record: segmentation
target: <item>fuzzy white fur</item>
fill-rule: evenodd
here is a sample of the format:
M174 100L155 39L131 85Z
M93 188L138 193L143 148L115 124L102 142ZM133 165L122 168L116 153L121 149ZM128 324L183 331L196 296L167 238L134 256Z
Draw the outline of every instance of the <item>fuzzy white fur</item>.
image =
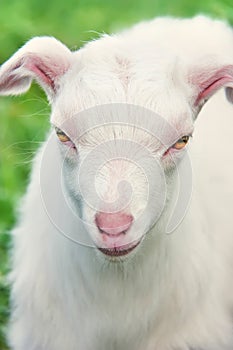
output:
M204 106L195 124L195 133L189 148L193 171L193 195L185 218L172 234L165 234L173 188L172 172L167 171L168 192L166 206L158 222L150 228L153 219L155 207L149 208L142 231L149 231L134 253L118 261L113 261L94 248L74 243L59 232L46 211L41 195L41 163L45 151L48 157L46 165L46 180L42 185L65 230L72 235L79 231L86 232L84 227L67 213L57 182L64 155L55 139L43 145L35 158L30 184L22 205L20 219L12 234L14 239L12 281L12 316L8 340L13 350L228 350L233 348L233 322L232 318L233 300L233 220L232 216L233 194L232 138L233 124L233 110L221 91ZM0 72L0 93L5 95L26 92L33 77L43 86L51 103L51 122L59 127L74 114L97 105L124 103L141 106L161 115L179 130L181 134L191 130L204 101L195 106L195 101L200 91L198 84L214 75L220 69L233 66L233 37L231 29L224 23L199 16L192 19L159 18L149 22L142 23L118 35L106 36L73 53L53 38L35 38L30 41L2 66ZM75 180L78 170L77 160L73 158L65 163L65 187L74 204L77 190ZM137 197L133 199L131 211L136 214L145 196L144 183L139 173L130 179L140 187L136 187ZM91 223L95 214L83 201L81 214ZM103 128L102 139L106 141L112 132ZM79 147L80 157L84 156L87 147L85 143ZM90 227L90 236L95 239L98 233ZM233 86L228 77L232 68L227 70L227 86ZM91 138L99 139L95 131ZM135 132L137 138L144 138ZM133 225L130 235L134 235ZM231 95L228 88L228 99Z

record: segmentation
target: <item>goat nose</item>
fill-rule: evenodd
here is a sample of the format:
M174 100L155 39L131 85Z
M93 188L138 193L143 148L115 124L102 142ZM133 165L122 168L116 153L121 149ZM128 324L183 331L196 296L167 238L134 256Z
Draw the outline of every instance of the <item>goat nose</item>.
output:
M132 224L133 220L133 216L132 215L120 212L116 213L110 213L100 212L96 214L96 224L100 232L106 234L110 236L117 236L121 234L125 234Z

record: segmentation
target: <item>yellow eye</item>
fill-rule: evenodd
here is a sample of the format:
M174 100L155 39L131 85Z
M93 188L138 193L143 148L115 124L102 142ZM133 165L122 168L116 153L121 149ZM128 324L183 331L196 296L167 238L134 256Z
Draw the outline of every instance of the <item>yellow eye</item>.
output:
M59 128L55 128L56 133L60 141L64 143L67 142L71 141L69 137L60 129Z
M190 137L191 136L184 136L178 140L172 147L173 149L180 150L184 148L188 142Z

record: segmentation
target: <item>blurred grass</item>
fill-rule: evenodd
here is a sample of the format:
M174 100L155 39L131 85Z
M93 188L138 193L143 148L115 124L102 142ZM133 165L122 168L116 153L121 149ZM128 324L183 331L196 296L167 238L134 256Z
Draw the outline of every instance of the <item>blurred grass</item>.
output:
M72 49L77 49L85 42L98 36L98 32L112 32L141 20L150 18L160 15L191 16L197 13L204 13L228 20L233 24L233 7L232 0L119 0L115 1L111 0L68 0L64 2L60 0L0 0L0 63L4 62L13 52L30 38L37 35L50 35L56 37L65 43ZM0 281L0 350L7 350L4 338L9 307L8 302L8 289L6 281L6 275L9 268L9 264L7 256L10 243L9 231L14 223L15 219L15 210L20 197L25 190L32 157L39 144L43 139L48 126L49 107L43 93L34 85L26 95L12 98L0 98L0 123L1 127L0 140Z

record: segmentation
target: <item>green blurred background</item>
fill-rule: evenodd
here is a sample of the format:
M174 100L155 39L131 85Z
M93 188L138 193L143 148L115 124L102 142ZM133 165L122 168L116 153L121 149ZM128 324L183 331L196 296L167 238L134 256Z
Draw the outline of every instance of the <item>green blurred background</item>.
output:
M29 0L0 0L0 65L15 51L30 38L37 35L50 35L56 37L65 43L72 49L77 49L87 41L98 37L98 33L110 33L141 20L148 19L160 15L170 15L182 17L191 16L197 13L205 13L215 17L226 19L233 24L233 4L231 0L108 0ZM41 141L42 142L48 126L49 107L43 93L37 86L33 85L30 91L23 96L11 98L0 98L0 224L0 350L7 350L4 338L4 334L9 311L7 282L6 277L9 267L10 230L15 221L17 204L27 185L31 161L34 153Z

